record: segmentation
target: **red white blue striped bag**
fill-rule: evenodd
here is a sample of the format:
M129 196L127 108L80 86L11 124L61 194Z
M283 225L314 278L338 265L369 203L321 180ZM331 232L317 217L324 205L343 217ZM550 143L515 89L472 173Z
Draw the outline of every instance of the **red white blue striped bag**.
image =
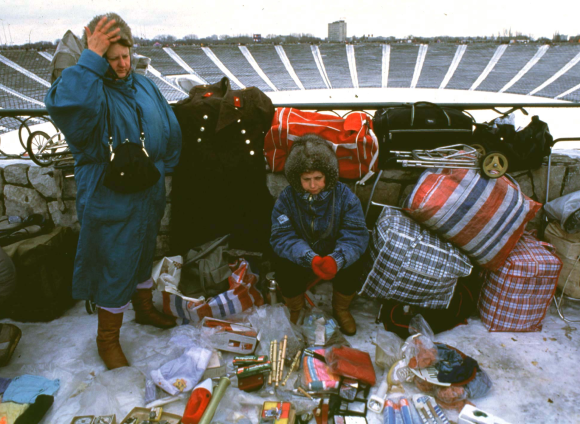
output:
M555 253L555 248L549 244L538 240L527 231L521 238L504 263L498 271L482 270L480 276L484 281L478 304L479 313L482 322L489 331L523 332L540 331L542 327L542 322L555 292L562 267L562 262Z
M497 270L502 265L520 238L527 224L536 214L542 205L524 195L516 182L504 177L493 179L482 176L478 170L462 169L429 168L420 177L413 191L405 203L405 209L413 219L454 244L485 269Z
M195 324L201 321L205 317L211 317L221 319L237 314L254 306L260 306L264 304L263 298L260 292L255 288L258 281L258 276L251 272L249 263L245 259L241 259L230 265L232 273L229 279L229 290L204 301L197 301L164 291L163 293L163 310L165 314L177 317L177 323L181 325L186 324Z

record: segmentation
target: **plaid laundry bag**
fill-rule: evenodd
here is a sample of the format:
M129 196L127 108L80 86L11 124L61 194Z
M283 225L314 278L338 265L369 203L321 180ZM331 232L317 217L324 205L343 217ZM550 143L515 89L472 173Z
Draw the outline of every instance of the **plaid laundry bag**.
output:
M493 179L482 176L479 170L431 168L424 171L404 206L412 218L460 248L465 253L482 267L493 270L499 269L523 233L526 223L534 217L542 205L534 201L523 194L516 182L504 177Z
M489 331L527 332L541 330L541 324L555 292L562 267L562 261L556 256L554 246L540 241L526 231L516 245L501 268L497 271L483 270L480 275L484 281L478 304L479 313L483 323Z
M359 294L384 300L390 299L431 309L447 309L453 295L458 278L471 274L472 266L468 257L451 244L440 239L437 235L422 227L400 211L386 206L375 224L370 247L370 260L366 262L365 275L369 274Z
M163 310L165 314L177 317L178 324L196 324L206 317L222 319L241 312L254 306L260 306L264 304L263 298L256 286L259 277L251 271L249 263L245 259L241 258L229 266L233 272L229 278L229 290L205 300L186 298L163 290Z

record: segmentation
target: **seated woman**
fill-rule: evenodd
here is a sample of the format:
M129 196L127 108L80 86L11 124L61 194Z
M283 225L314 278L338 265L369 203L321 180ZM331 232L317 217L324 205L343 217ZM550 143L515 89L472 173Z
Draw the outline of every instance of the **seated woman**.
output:
M367 248L369 237L360 201L345 184L338 181L339 173L337 156L325 140L313 134L308 134L295 140L285 164L285 173L290 185L280 195L273 209L270 243L275 254L274 261L276 278L291 314L291 319L295 324L304 305L304 293L308 284L316 279L333 280L333 313L345 335L353 335L356 331L356 324L348 309L359 285L359 259Z

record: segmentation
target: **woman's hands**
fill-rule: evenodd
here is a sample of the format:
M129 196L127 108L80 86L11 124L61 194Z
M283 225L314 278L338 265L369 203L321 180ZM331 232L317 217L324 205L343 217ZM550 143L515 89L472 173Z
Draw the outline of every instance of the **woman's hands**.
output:
M107 18L105 15L97 24L93 33L92 34L88 27L85 27L85 30L87 38L88 48L100 56L104 55L112 43L114 43L120 39L120 28L118 28L111 30L111 27L115 24L115 20L112 19L107 22Z
M324 280L332 280L335 276L337 272L337 265L335 260L330 256L321 257L319 256L315 256L312 261L311 266L314 273L319 277Z

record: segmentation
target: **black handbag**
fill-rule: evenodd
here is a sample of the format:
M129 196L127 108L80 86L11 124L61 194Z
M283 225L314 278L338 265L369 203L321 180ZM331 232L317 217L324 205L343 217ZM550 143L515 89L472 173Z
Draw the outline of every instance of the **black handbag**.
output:
M104 186L114 191L121 193L133 193L141 191L153 186L160 179L160 173L154 163L149 156L145 148L145 135L143 131L139 109L137 107L137 111L140 133L140 145L126 140L113 149L113 140L110 122L110 116L108 115L109 138L110 160L106 169L103 182Z

